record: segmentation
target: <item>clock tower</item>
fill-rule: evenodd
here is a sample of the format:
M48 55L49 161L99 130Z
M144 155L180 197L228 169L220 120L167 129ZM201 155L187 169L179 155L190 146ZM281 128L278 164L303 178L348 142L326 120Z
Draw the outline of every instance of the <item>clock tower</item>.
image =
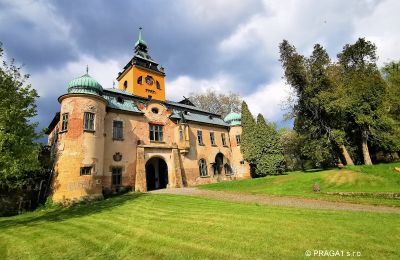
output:
M119 73L117 78L118 82L118 89L129 92L134 95L155 100L165 101L165 83L164 79L165 75L163 67L158 68L158 63L155 62L148 53L147 43L142 39L142 28L139 28L139 37L135 44L134 51L134 56L124 68L122 72Z

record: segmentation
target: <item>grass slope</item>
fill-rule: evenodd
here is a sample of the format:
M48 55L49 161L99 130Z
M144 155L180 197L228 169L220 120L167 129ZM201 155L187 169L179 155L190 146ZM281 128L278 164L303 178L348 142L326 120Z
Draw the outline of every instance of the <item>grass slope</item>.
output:
M259 259L306 258L304 254L306 250L339 250L359 252L365 257L379 259L400 259L400 222L398 214L388 214L298 209L261 206L182 196L159 194L139 194L131 193L119 197L91 203L87 205L77 205L70 208L38 211L14 217L0 218L0 259L144 259Z
M400 167L400 163L393 163L389 164L381 164L370 166L354 166L339 170L340 169L321 171L299 172L292 172L287 175L275 176L270 176L262 178L227 182L203 185L198 187L205 189L242 192L256 194L263 194L283 196L290 196L312 198L335 201L342 201L371 204L382 204L387 205L400 206L400 200L371 197L346 197L335 195L328 195L323 193L328 192L400 192L400 173L394 171L394 167ZM321 193L317 193L313 192L312 187L314 183L320 184L321 189Z

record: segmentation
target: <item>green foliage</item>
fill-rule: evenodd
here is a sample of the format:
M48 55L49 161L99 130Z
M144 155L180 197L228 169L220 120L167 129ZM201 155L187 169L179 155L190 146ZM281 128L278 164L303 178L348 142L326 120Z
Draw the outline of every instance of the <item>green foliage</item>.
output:
M242 129L241 143L240 148L244 159L249 162L253 176L254 177L258 177L268 175L278 174L284 171L284 158L282 146L280 142L280 138L275 126L273 124L267 123L261 114L258 115L256 123L247 105L244 101L242 104L242 117L241 121Z
M284 170L284 158L282 144L281 146L279 135L274 125L266 122L263 116L260 113L257 117L254 145L256 154L255 156L256 166L255 172L258 177L268 175L273 175L282 173Z
M335 87L335 83L330 77L332 68L332 64L326 51L323 47L318 44L315 45L312 54L308 59L297 53L295 48L285 40L280 45L280 51L282 66L283 66L287 83L291 85L296 96L293 100L295 101L291 113L295 117L294 128L302 140L299 151L301 160L308 160L312 161L314 165L329 166L334 164L336 155L335 149L340 145L344 145L344 140L337 133L341 132L344 124L340 114L326 106L333 99L332 94ZM303 167L305 163L301 163Z
M322 46L316 44L311 56L307 58L297 53L295 47L291 45L285 40L280 45L281 60L287 83L291 85L296 95L291 113L294 117L294 130L305 140L301 145L301 157L313 161L315 165L330 166L337 162L338 157L351 166L353 160L348 155L350 155L356 159L361 157L366 165L371 163L369 150L393 152L400 150L399 103L397 96L400 87L400 78L397 65L391 64L384 68L383 73L386 77L386 82L377 68L376 45L360 37L354 44L347 44L339 54L337 63L331 62L327 53Z
M0 189L10 189L19 188L29 183L35 172L39 169L38 154L39 145L33 142L39 137L35 132L35 128L37 124L30 121L36 114L36 106L35 101L38 96L35 89L25 83L29 76L21 74L21 67L16 66L13 60L9 63L3 59L3 51L0 44L0 59L2 63L0 66L0 158Z
M242 133L241 138L240 149L244 159L250 163L250 165L255 165L257 156L257 148L254 144L256 143L256 123L246 103L243 100L241 108L241 119Z

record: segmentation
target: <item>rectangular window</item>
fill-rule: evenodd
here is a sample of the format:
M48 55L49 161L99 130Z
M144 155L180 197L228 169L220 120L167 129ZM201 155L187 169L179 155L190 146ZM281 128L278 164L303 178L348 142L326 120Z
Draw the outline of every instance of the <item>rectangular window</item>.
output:
M120 140L124 139L123 138L123 122L121 121L113 121L113 139Z
M82 176L87 175L91 175L91 173L92 167L90 166L86 166L88 167L81 167L80 170L80 175Z
M227 146L226 145L225 133L221 133L221 137L223 146Z
M237 145L240 145L240 140L241 136L240 135L236 135L236 141Z
M94 131L94 123L95 115L94 113L86 112L84 114L84 130L93 131Z
M151 124L149 125L150 131L150 139L151 141L155 141L162 142L163 140L163 126L161 125L157 125Z
M64 113L62 116L62 124L61 131L67 131L68 127L68 119L69 115L68 113Z
M122 168L120 167L113 167L112 170L112 185L114 186L118 186L122 185Z
M182 126L180 126L179 129L179 135L180 141L183 141L184 139L184 134Z
M202 132L201 130L197 130L197 134L198 144L200 145L204 145L203 141Z
M214 132L210 132L210 137L211 145L216 145Z
M199 167L200 175L201 177L205 177L208 176L207 167L206 161L204 159L200 159L199 162Z

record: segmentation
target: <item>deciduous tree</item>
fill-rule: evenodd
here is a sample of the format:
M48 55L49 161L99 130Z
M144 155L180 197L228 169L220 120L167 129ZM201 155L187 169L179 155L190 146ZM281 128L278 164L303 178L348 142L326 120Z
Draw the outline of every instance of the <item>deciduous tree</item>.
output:
M38 145L33 141L39 137L35 130L37 124L32 122L32 118L36 115L36 106L35 102L38 97L37 91L25 82L29 76L21 74L21 68L15 65L14 60L7 62L4 58L2 47L0 43L0 58L1 62L0 69L0 163L0 188L5 189L11 189L20 187L29 183L33 173L39 169L38 156Z

